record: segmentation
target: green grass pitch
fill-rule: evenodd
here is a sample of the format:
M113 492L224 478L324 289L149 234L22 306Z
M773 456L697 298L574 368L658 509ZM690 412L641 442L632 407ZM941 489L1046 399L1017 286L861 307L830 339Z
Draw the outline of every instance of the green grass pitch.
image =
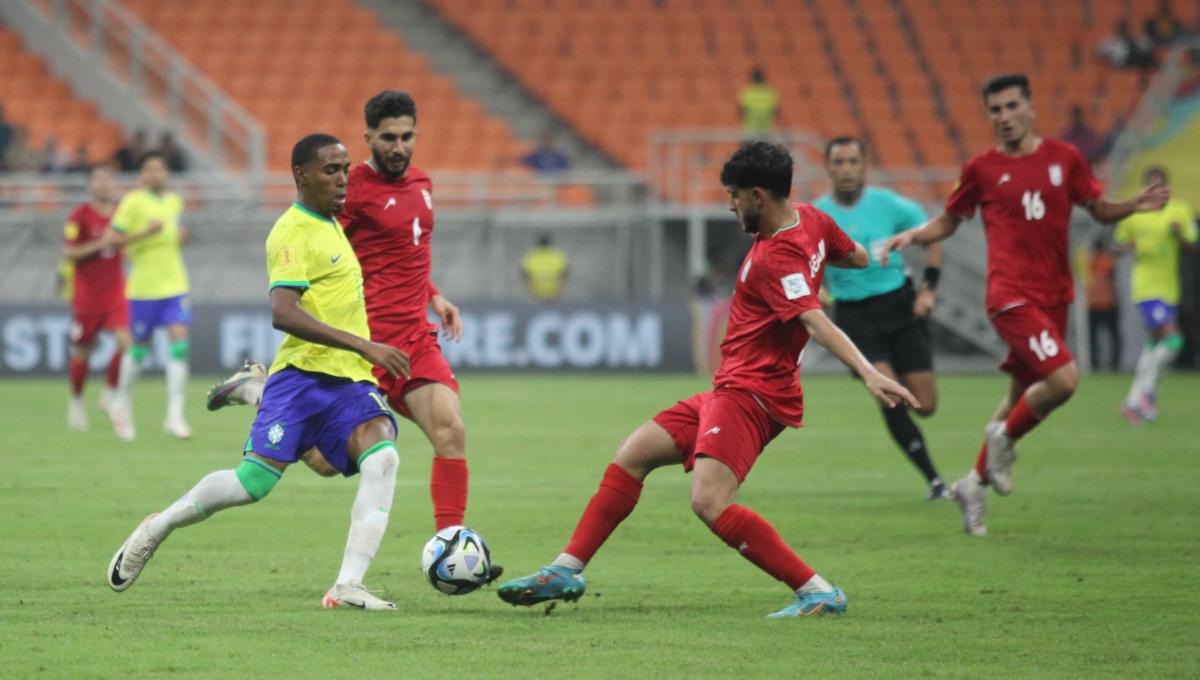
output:
M1200 376L1170 375L1161 391L1161 421L1136 432L1115 416L1125 377L1087 377L1075 399L1021 443L1014 496L990 498L988 539L966 537L953 503L924 503L922 480L890 443L876 409L857 383L842 377L807 378L808 426L781 435L748 477L739 501L764 515L819 572L845 589L851 608L840 618L764 622L791 594L713 537L688 509L688 478L671 468L650 476L640 505L589 566L589 593L576 605L513 609L489 590L455 599L433 592L419 571L420 548L432 532L428 446L414 426L402 425L400 478L389 532L367 581L400 602L401 612L321 611L318 604L339 566L356 483L292 469L267 500L179 531L163 547L130 592L110 593L102 578L112 552L145 514L168 505L208 471L235 466L252 415L247 408L204 413L206 379L193 381L189 406L195 439L177 443L161 433L163 383L148 379L136 390L141 439L120 445L90 400L92 432L65 432L66 381L5 381L0 419L0 588L0 677L291 677L800 677L1193 677L1199 666L1200 442L1196 411ZM705 387L702 380L685 376L467 376L463 380L472 482L468 524L483 534L510 577L527 574L559 553L619 440L658 410ZM922 423L938 467L952 481L968 468L977 450L983 424L1006 385L999 375L943 378L940 413Z

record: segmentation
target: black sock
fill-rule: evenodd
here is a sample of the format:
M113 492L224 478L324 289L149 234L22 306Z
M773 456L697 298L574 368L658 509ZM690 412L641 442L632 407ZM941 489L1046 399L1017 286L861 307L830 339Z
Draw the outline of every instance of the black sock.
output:
M894 407L882 409L884 418L891 435L904 453L925 477L927 482L931 482L939 476L929 457L922 434L912 419L907 407L901 404Z

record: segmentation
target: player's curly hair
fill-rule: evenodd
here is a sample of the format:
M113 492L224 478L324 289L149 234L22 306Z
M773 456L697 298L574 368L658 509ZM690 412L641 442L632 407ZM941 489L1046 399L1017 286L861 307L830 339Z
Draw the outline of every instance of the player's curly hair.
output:
M382 120L386 118L408 116L412 118L415 124L417 118L415 101L409 93L396 90L385 90L375 95L368 100L364 108L365 123L370 130L378 127Z
M291 167L302 166L315 159L320 148L330 145L342 143L337 137L324 133L312 133L302 138L294 145L291 158Z
M763 141L747 141L742 144L725 163L720 174L720 182L726 186L741 189L746 189L758 187L764 189L774 198L781 199L789 196L791 188L793 172L793 160L787 149L779 144Z
M997 75L988 80L982 89L981 93L985 104L989 96L1003 91L1012 87L1018 87L1023 97L1027 100L1031 98L1031 90L1028 77L1022 73L1005 74Z

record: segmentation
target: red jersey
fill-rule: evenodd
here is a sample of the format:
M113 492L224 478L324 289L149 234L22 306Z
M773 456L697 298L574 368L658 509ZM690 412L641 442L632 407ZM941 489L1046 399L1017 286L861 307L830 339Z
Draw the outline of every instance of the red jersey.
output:
M123 259L119 249L106 248L84 259L74 262L74 294L72 305L76 312L102 312L126 305ZM69 216L65 227L64 242L69 245L80 245L99 239L108 229L110 216L101 214L89 202L76 207Z
M1075 147L1055 140L1043 139L1035 151L1027 156L1012 157L994 149L977 156L964 164L959 181L946 204L945 213L962 218L971 218L977 205L981 206L988 248L987 294L986 303L989 313L994 314L1017 305L1030 303L1047 308L1071 302L1075 296L1067 246L1072 205L1089 203L1101 197L1102 191L1089 166Z
M429 298L437 292L430 281L431 263L431 242L434 226L432 183L427 174L411 165L403 177L390 180L366 162L351 170L344 208L338 217L362 267L366 308L373 340L395 345L418 334L434 332L437 327L428 321L426 310Z
M854 252L855 244L829 217L812 206L796 203L800 223L766 238L756 237L739 271L732 300L726 335L721 345L721 361L713 382L714 388L731 387L749 391L777 422L799 427L803 414L803 403L798 371L799 358L809 338L808 330L796 319L801 313L821 307L818 297L826 262L842 260Z

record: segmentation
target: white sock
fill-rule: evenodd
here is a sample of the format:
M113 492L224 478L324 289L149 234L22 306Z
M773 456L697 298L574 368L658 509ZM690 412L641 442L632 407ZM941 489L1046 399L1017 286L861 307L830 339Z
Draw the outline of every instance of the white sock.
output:
M253 499L245 489L233 470L222 470L208 475L201 480L191 490L148 523L147 527L152 536L162 542L174 529L196 523L206 519L214 513L227 508L252 503Z
M168 401L167 406L167 419L172 420L183 420L186 388L188 377L188 365L186 360L170 358L166 366L166 380Z
M85 403L84 398L82 394L78 395L71 395L70 399L70 403L73 408L76 408L81 410L85 408Z
M122 356L119 368L117 392L121 405L132 413L132 386L137 379L140 369L138 363L133 357L131 351L126 351Z
M815 575L794 592L798 595L802 596L809 593L818 592L833 592L833 586L819 575Z
M1165 372L1178 353L1169 348L1164 340L1158 344L1154 349L1152 353L1152 359L1150 375L1147 380L1147 393L1154 393L1157 389L1162 376Z
M982 479L976 470L973 467L968 474L966 478L977 485L982 485L983 483Z
M1150 347L1144 347L1139 356L1137 361L1133 380L1125 401L1125 406L1134 410L1139 406L1141 396L1149 390L1149 381L1153 371L1154 355L1154 349Z
M378 549L386 529L393 496L399 459L395 447L387 446L370 455L360 466L360 478L358 491L352 508L350 529L342 565L336 580L336 584L361 583Z
M587 564L576 557L566 553L562 553L554 560L553 565L566 567L570 569L578 570L582 571Z

